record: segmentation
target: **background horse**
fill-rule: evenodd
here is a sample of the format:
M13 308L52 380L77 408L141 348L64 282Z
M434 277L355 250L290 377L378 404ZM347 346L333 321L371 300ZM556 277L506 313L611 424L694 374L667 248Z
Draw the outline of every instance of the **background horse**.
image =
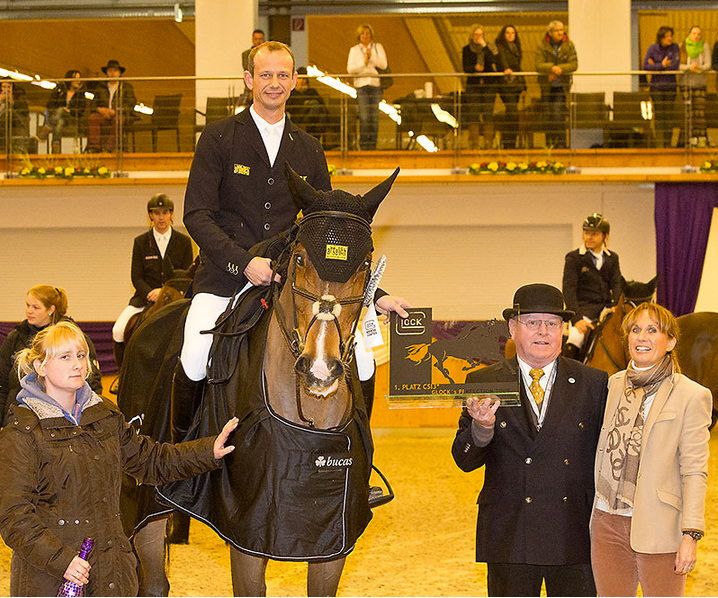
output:
M193 279L198 265L199 257L195 260L188 270L174 269L171 260L168 258L163 260L163 277L165 281L155 302L150 304L141 312L132 316L128 321L124 333L124 343L128 343L133 333L142 322L158 310L173 302L185 297ZM118 368L122 366L118 363Z
M169 484L159 489L160 499L205 521L230 543L234 595L266 595L264 575L268 559L309 562L307 587L309 595L335 595L345 559L371 518L368 497L373 444L353 357L355 332L369 279L372 247L370 223L377 208L389 190L399 171L361 198L337 190L320 194L290 170L290 188L304 215L289 236L290 243L278 241L265 255L275 258L284 285L251 288L218 319L208 372L208 385L188 438L210 435L233 414L241 421L230 442L237 447L221 469L182 483Z

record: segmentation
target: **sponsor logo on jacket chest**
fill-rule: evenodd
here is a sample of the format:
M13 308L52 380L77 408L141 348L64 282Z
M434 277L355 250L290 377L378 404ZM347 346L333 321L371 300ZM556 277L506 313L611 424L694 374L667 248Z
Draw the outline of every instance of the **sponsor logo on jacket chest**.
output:
M248 176L250 175L250 167L246 165L238 164L235 163L233 173L236 174Z

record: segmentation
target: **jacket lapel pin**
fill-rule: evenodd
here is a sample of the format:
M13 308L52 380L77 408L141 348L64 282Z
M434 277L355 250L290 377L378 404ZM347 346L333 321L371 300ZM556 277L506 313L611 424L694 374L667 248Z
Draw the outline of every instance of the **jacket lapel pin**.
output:
M568 378L568 383L573 384L576 382L575 378L571 377Z

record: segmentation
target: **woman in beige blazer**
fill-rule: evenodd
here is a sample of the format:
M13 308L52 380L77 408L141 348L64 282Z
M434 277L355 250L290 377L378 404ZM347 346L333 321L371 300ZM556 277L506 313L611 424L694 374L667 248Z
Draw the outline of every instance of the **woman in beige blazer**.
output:
M710 391L680 374L673 350L678 340L678 322L671 312L656 304L643 303L626 315L622 325L631 358L628 369L610 377L607 404L595 462L596 493L591 521L592 565L599 596L636 596L639 582L644 596L684 596L686 575L695 567L698 542L703 535L712 400Z

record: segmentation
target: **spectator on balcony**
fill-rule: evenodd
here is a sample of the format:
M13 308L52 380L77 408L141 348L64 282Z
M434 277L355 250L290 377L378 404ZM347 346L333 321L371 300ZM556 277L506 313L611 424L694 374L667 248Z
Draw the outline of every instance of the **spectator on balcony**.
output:
M521 42L516 29L513 25L505 25L496 39L496 45L498 53L496 64L497 71L504 73L506 77L499 79L498 91L505 108L504 126L501 135L503 149L515 149L519 122L518 105L521 95L526 89L526 83L524 77L514 73L522 71L522 49Z
M643 70L654 71L651 77L650 86L650 93L654 108L656 141L659 147L671 147L676 92L677 86L676 75L660 71L678 71L680 64L680 50L678 44L673 43L674 29L668 26L662 26L658 29L656 42L649 47L645 56L643 64Z
M29 137L29 109L25 90L8 77L3 77L0 84L0 150L4 152L8 150L8 136L11 140L9 150L15 153L28 153L27 145Z
M372 150L376 149L378 133L378 105L382 98L382 91L381 82L378 76L380 70L386 69L388 65L386 54L382 44L374 42L374 30L369 24L363 24L357 30L358 43L350 49L347 64L347 73L357 75L353 82L357 92L357 100L360 124L360 149L365 150Z
M261 29L255 29L252 34L252 46L242 53L242 67L243 71L248 71L249 56L253 48L258 46L265 42L265 32ZM243 92L237 101L237 106L249 106L252 102L252 91L245 85Z
M484 75L496 72L497 49L494 45L486 41L483 28L480 24L473 24L467 45L462 48L462 61L463 71L468 74L466 78L466 90L463 104L464 108L464 123L468 125L470 149L492 148L494 135L493 116L496 91L498 82L497 78ZM483 143L479 140L483 134Z
M575 46L569 39L564 29L564 25L561 21L555 20L549 23L547 33L537 49L535 59L535 69L539 74L538 81L541 89L544 108L546 131L546 147L566 148L567 108L567 98L572 82L571 74L578 69L578 60Z
M711 55L709 45L702 40L702 32L700 27L693 25L688 36L680 45L680 70L684 72L681 78L681 83L688 120L686 128L683 132L684 141L694 146L707 147L706 99L707 91L707 77L706 72L711 69Z
M99 84L93 91L94 95L91 105L91 113L89 117L89 132L87 152L93 153L103 151L112 152L116 150L118 129L120 125L125 126L136 120L134 109L137 102L132 84L125 82L120 79L126 69L116 60L109 60L106 66L101 68L107 77L107 81Z
M311 87L311 83L307 76L307 67L299 67L297 71L298 77L295 87L287 101L286 110L290 115L292 122L313 136L319 138L326 129L328 111L324 100L317 90Z
M46 122L37 134L38 140L46 140L52 132L52 153L59 153L61 148L61 138L69 132L72 135L78 135L81 125L81 121L85 114L87 102L84 90L84 84L80 81L81 73L77 70L70 70L65 73L65 80L57 85L52 91L46 107Z

